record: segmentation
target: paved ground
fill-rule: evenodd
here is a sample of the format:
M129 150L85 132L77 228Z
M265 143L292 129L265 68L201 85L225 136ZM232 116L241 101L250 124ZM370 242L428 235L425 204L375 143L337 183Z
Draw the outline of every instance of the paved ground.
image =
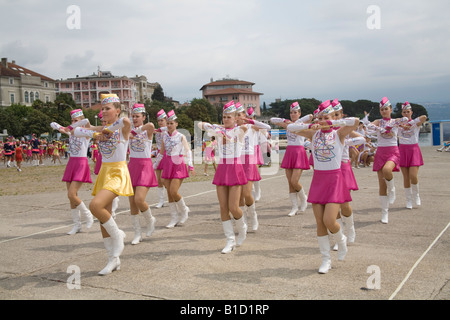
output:
M323 276L317 272L321 259L317 244L315 220L310 205L305 213L294 217L287 217L290 208L286 181L283 170L262 177L262 199L257 204L260 227L256 233L249 233L245 243L230 254L221 254L225 241L219 217L219 209L214 186L209 182L195 182L182 185L181 192L191 210L190 217L185 226L172 229L164 229L169 220L169 208L153 209L157 227L153 235L134 247L130 243L133 235L128 209L128 198L121 197L116 222L127 234L121 270L103 278L96 273L106 265L107 260L97 221L91 229L73 236L65 235L72 227L64 185L58 193L24 196L0 196L0 300L37 299L122 299L139 300L143 299L170 300L248 299L252 300L343 299L371 300L376 299L407 299L446 300L450 298L450 276L449 231L450 153L437 153L434 147L422 148L426 165L419 170L422 207L411 210L405 208L401 173L394 174L398 200L390 208L389 225L381 224L376 174L369 168L354 169L360 190L352 193L356 232L356 243L350 247L345 262L338 262L335 251L332 255L332 270ZM308 191L313 171L305 171L300 180ZM152 189L147 196L151 205L156 204L156 190ZM91 198L88 191L81 191L81 198L88 204ZM72 288L79 283L80 289Z

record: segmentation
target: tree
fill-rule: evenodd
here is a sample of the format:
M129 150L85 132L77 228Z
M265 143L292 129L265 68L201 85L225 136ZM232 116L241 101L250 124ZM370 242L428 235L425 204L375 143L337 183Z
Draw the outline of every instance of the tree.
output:
M425 107L419 104L410 103L412 110L413 113L412 116L413 119L418 117L422 115L426 115L428 119L428 113ZM397 103L393 111L392 116L394 118L400 118L402 117L401 113L402 109L402 103Z
M165 96L162 87L158 84L155 89L151 97L152 100L156 100L157 101L164 102L165 100Z

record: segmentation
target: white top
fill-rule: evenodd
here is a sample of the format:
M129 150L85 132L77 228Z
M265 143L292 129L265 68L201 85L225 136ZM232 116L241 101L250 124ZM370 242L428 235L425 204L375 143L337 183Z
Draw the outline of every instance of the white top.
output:
M405 129L405 128L400 126L398 129L398 133L399 143L402 144L418 144L419 140L420 126L417 126L417 124L413 124L409 129Z
M176 129L172 134L173 135L169 135L169 133L164 134L163 137L164 144L165 150L167 156L176 156L183 155L184 153L184 149L182 141L183 134L179 133Z
M162 127L157 130L155 130L155 140L158 151L158 153L161 149L161 143L164 135L167 134L167 127Z
M255 147L258 143L258 141L259 131L255 130L252 129L252 125L251 124L247 124L247 131L244 137L244 144L243 148L242 153L246 155L253 155L254 153Z
M377 130L377 136L378 146L381 147L393 146L397 146L397 133L398 129L399 128L395 127L391 129L390 133L381 133ZM379 127L384 128L385 128L391 124L391 120L387 120L381 119L379 121Z
M69 146L70 156L73 157L87 157L87 152L89 145L90 139L88 139L84 137L75 137L74 135L70 135L69 140Z
M341 143L336 129L329 132L324 132L320 130L314 134L312 141L311 147L314 163L314 170L333 170L340 169L343 150L345 145Z
M101 153L102 157L102 162L110 163L115 162L126 161L126 157L128 149L128 140L125 140L122 133L122 128L114 132L110 138L106 141L99 141L99 149Z
M154 137L148 138L147 130L144 130L144 131L129 139L130 153L130 158L151 158L152 144L152 138Z

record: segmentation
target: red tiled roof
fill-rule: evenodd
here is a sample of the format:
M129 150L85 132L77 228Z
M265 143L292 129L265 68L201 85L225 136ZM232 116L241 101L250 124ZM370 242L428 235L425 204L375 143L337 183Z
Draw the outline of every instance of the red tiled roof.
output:
M203 87L199 89L203 91L205 87L210 86L214 86L233 85L254 85L255 83L250 82L246 81L236 80L216 80L218 81L211 82L202 86Z
M40 74L29 69L23 67L11 62L7 62L7 67L6 67L1 64L0 65L0 76L17 77L21 78L19 77L22 75L29 75L39 77L43 80L50 81L56 81L46 76Z
M256 92L252 91L249 89L243 89L229 88L225 88L227 89L213 90L209 90L203 95L208 96L226 95L233 94L245 94L252 95L250 94L259 95L263 95L263 93Z

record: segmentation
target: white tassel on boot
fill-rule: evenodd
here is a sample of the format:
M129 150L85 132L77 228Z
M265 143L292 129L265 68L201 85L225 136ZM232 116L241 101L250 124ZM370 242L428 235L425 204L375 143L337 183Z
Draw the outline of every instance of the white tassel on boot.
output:
M299 211L304 213L307 207L307 197L305 193L304 188L303 188L298 192L297 193L298 197L300 201L300 207Z
M238 232L238 236L236 238L236 244L237 246L241 246L246 238L247 229L247 225L243 216L239 219L234 221L236 222L236 228Z
M126 235L123 231L119 229L114 219L111 217L108 221L102 224L103 227L110 236L112 240L112 253L114 257L119 257L122 252L123 252L124 246L124 239Z
M188 214L190 211L189 207L187 207L185 203L183 198L182 198L177 202L175 202L177 206L178 210L181 214L181 219L180 217L179 225L180 225L184 224L187 220L188 218Z
M257 231L259 225L256 211L255 204L254 202L251 206L246 206L247 210L248 217L248 221L251 223L252 227L252 231ZM246 221L247 223L247 220ZM248 224L249 226L249 223Z
M120 270L120 261L119 257L114 257L113 252L113 247L112 243L113 241L111 237L108 237L103 239L106 251L107 251L108 258L108 262L104 269L101 270L98 274L103 276L111 273L116 270Z
M292 207L290 213L287 215L291 217L296 215L298 212L298 200L297 193L289 193L289 197L291 201L292 205Z
M322 263L318 271L321 274L326 274L331 268L330 244L328 235L324 236L318 236L317 238L318 240L320 253L322 254Z
M222 221L223 230L226 237L227 241L226 245L221 252L223 254L229 253L234 249L236 245L234 229L233 228L233 224L231 220L226 220L228 221Z
M93 216L89 209L86 206L83 201L82 201L77 208L78 209L80 210L80 213L82 213L85 215L86 219L86 225L87 229L91 228L93 224L94 221Z
M79 209L75 208L76 209L71 209L72 218L74 223L74 225L71 231L67 232L68 235L73 235L80 232L81 230L80 213Z
M169 202L169 206L170 210L171 219L169 223L166 227L167 228L171 228L175 227L176 224L177 226L178 220L178 214L177 207L175 202Z
M156 218L153 216L152 215L150 207L146 210L147 211L141 212L147 224L145 229L146 235L147 237L151 236L155 229L155 226Z
M405 189L406 206L407 209L412 209L413 207L413 198L412 189L410 188L405 188L404 191Z
M159 202L156 206L156 208L162 208L164 205L164 192L165 188L163 187L158 187L158 192Z
M341 217L346 235L347 235L347 242L350 243L354 243L355 241L356 234L354 225L353 214L352 214L348 217L346 217L342 215Z
M132 215L130 216L134 232L135 232L133 240L131 242L132 246L133 245L139 244L142 240L141 232L141 228L139 219L139 215Z
M389 203L392 204L395 202L396 197L395 186L394 179L389 180L391 181L386 180L387 190L387 194L389 199Z
M421 205L421 202L419 194L419 184L411 184L412 194L416 205L419 206Z
M381 221L382 223L387 224L388 222L388 216L389 204L389 200L388 196L380 196L380 200L382 212L382 216Z

